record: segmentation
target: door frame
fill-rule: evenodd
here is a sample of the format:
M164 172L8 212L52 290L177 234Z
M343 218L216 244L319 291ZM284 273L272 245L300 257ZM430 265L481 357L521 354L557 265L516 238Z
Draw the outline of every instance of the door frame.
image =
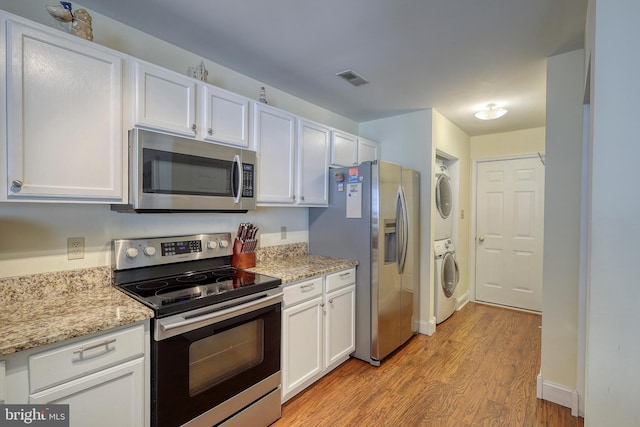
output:
M469 301L476 302L476 236L477 232L476 228L477 214L477 175L478 163L509 160L516 160L534 158L538 158L541 162L545 154L537 153L527 153L515 155L497 156L476 159L472 159L471 182L471 207L470 205L471 215L470 219L469 252L470 265L469 274ZM543 221L543 230L544 228L544 219Z

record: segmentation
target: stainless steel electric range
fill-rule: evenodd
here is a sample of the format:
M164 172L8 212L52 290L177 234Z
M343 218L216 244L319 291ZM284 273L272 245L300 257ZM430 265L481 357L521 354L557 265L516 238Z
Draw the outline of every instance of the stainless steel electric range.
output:
M113 240L114 286L153 309L151 351L151 409L152 425L158 427L232 425L267 426L280 417L281 382L280 361L282 291L279 279L235 268L230 265L232 245L230 232L170 237Z

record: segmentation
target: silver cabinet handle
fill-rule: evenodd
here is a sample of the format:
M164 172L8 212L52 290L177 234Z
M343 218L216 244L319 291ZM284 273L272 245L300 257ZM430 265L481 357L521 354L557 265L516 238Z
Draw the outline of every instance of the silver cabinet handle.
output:
M73 351L73 354L81 354L85 351L86 351L108 345L116 342L116 341L115 337L114 339L105 340L105 341L86 347L79 347L78 350Z
M316 286L313 284L309 284L307 285L302 285L300 286L301 290L311 290Z
M211 135L213 135L213 129L211 128L208 129L208 134Z
M333 299L329 300L329 303L332 304L333 304Z
M480 243L484 242L485 238L484 236L480 236L479 238L478 236L478 239Z
M23 186L23 182L20 180L13 180L11 185L16 188L19 189Z
M304 196L301 196L300 199L302 201L304 201Z
M294 200L295 200L296 197L294 193L291 197L293 201Z
M350 275L350 272L347 272L340 274L340 277L346 277Z
M191 129L195 132L197 129L197 125L194 123L191 128L193 128Z

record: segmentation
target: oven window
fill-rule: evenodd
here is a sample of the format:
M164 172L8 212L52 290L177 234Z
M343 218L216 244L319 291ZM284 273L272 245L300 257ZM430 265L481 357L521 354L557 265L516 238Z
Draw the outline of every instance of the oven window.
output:
M262 363L264 356L264 322L261 318L194 342L189 347L189 396L194 396L238 374Z
M233 162L150 149L144 148L143 153L143 192L147 193L189 195L216 196L232 196L232 176Z

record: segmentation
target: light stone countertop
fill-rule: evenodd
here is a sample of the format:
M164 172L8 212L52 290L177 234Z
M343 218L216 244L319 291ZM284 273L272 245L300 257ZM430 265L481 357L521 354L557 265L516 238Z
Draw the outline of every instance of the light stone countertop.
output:
M0 279L0 357L21 351L74 338L153 318L153 311L115 288L111 284L110 267L96 268L58 272L4 279Z
M99 332L152 318L154 314L152 310L112 286L111 267L91 268L0 279L0 356ZM257 253L257 265L249 271L280 278L283 285L301 280L342 270L356 266L358 261L307 254L307 244L293 244L260 249Z
M349 260L316 255L302 254L302 255L280 258L268 261L257 262L255 267L248 270L258 273L280 278L283 285L313 277L323 275L357 266L358 262L353 260Z

